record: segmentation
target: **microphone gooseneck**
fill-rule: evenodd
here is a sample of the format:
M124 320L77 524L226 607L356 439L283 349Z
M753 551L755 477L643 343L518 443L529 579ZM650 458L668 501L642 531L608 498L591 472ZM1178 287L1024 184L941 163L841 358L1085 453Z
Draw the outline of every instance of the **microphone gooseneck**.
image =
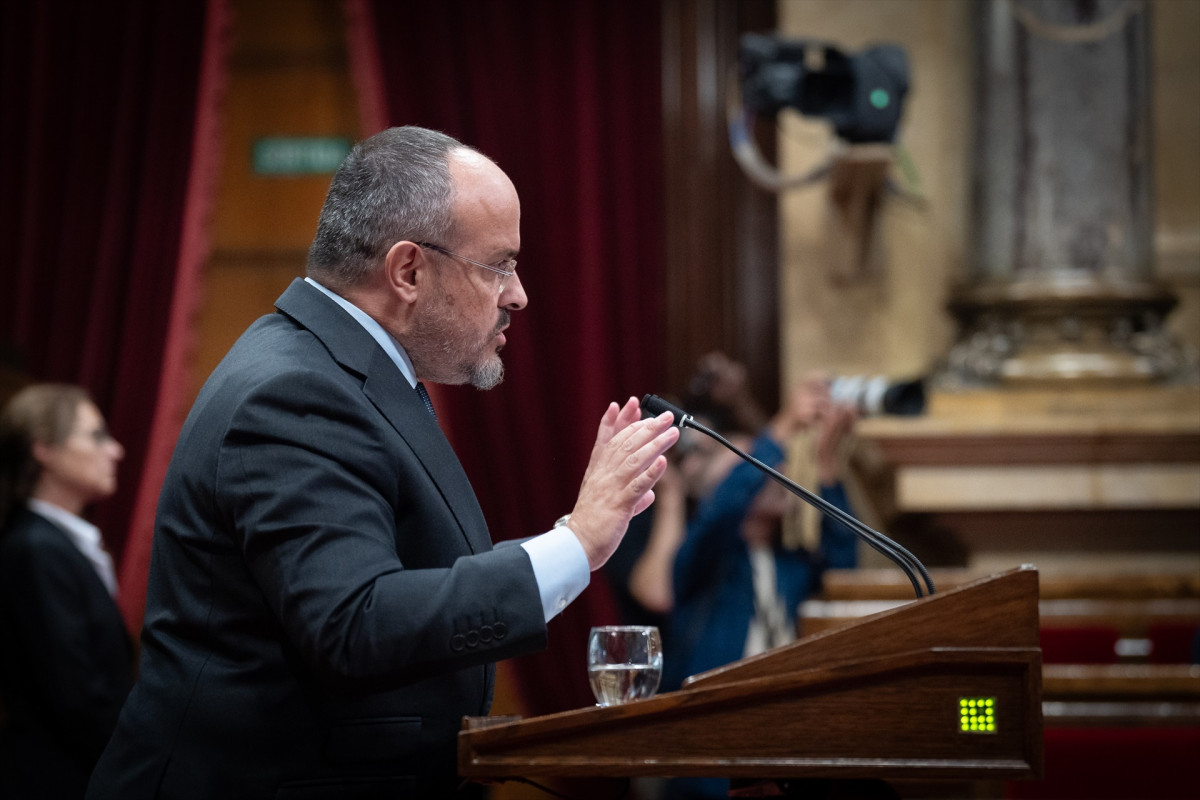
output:
M918 598L935 592L934 585L926 568L913 554L901 545L796 483L765 463L742 451L719 434L695 420L693 416L658 396L647 393L641 403L644 415L656 416L665 411L671 412L675 419L675 425L682 429L686 427L694 429L714 439L744 460L758 468L789 491L820 511L846 526L868 545L897 564L910 580ZM924 581L924 588L918 577Z

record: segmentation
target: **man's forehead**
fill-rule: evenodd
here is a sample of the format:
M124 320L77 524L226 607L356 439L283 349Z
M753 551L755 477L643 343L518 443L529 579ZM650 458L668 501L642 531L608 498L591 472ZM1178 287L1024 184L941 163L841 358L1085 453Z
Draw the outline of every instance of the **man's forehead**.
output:
M494 162L490 159L477 151L467 148L457 148L449 152L449 161L452 167L456 164L466 168L483 168L489 166L495 166Z
M465 149L460 149L451 152L448 162L449 169L458 190L468 187L484 187L497 184L507 184L511 185L507 177L494 162L476 151Z
M507 237L512 238L514 234L508 232L510 227L514 232L519 224L520 212L520 202L515 187L505 173L491 160L471 150L456 151L450 162L451 173L455 182L455 213L459 222L470 220L474 223L498 227L504 230ZM517 242L510 244L515 250Z

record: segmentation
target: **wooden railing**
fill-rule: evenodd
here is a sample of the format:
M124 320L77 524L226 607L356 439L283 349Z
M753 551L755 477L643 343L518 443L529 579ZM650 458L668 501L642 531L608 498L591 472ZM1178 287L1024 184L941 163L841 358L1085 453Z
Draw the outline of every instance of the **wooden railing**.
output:
M1043 711L1046 727L1067 726L1105 727L1200 726L1200 665L1191 664L1191 646L1200 631L1200 575L1163 573L1115 574L1039 574L1039 624L1043 646ZM802 604L800 625L804 636L835 628L850 620L913 602L911 584L896 570L836 570L827 572L821 596ZM935 570L931 574L940 593L978 577L967 570Z

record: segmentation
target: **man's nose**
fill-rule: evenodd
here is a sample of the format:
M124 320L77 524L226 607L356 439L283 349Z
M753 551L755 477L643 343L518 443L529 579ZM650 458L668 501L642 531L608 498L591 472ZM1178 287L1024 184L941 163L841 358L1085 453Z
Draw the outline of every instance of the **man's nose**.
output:
M514 272L505 282L500 297L500 307L513 311L522 309L527 306L528 299L520 279L519 273Z

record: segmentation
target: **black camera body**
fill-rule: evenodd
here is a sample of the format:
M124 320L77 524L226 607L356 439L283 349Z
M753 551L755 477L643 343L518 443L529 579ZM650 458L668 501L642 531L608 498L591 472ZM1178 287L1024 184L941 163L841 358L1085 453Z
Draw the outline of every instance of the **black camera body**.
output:
M786 108L793 108L803 115L829 119L838 137L850 143L890 143L894 141L909 83L907 58L903 48L892 44L875 45L855 54L847 54L830 44L812 40L788 39L762 34L743 34L738 57L743 105L758 113L771 116Z

